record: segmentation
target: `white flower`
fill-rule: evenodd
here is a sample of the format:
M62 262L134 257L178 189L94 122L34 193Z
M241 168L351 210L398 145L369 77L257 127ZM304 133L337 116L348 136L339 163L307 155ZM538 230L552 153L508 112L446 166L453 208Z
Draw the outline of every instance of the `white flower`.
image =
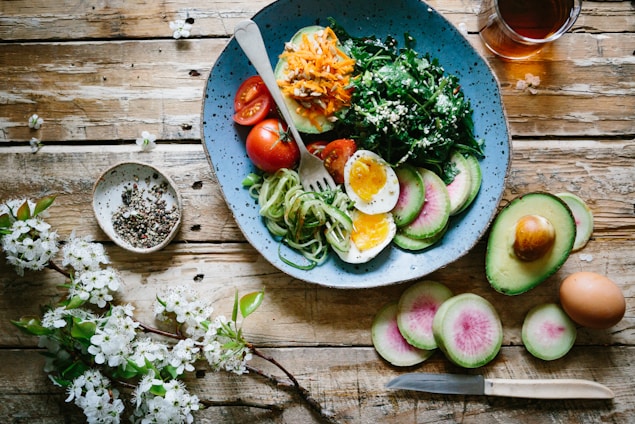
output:
M88 423L120 423L120 415L124 409L124 404L118 397L118 392L110 387L110 380L104 376L97 370L88 369L83 375L76 378L67 389L69 395L66 400L66 402L74 401L75 404L82 409L86 417Z
M74 231L62 250L63 257L61 265L65 267L70 265L76 272L89 271L100 270L100 264L106 264L110 263L109 259L102 244L91 242L90 236L81 238L76 237Z
M125 363L128 359L132 352L132 342L136 336L136 329L140 324L131 319L132 307L128 306L115 306L110 310L110 315L105 317L90 340L91 344L88 349L88 352L95 357L95 363L100 364L106 363L111 367L116 367Z
M167 343L160 342L149 337L139 337L132 343L132 353L129 359L139 367L143 367L146 366L146 361L154 364L158 367L162 367L167 364L166 359L169 351Z
M190 36L190 32L192 25L188 23L183 20L170 21L169 24L170 28L173 32L173 38L178 39L182 37L186 38Z
M34 137L30 139L30 145L32 153L36 153L40 150L43 145L40 140Z
M43 119L36 114L34 114L29 118L28 123L29 128L36 129L36 130L40 128L43 123Z
M135 391L134 395L136 402L136 408L133 416L141 418L135 421L143 424L148 423L193 423L193 418L191 412L199 409L200 405L198 397L188 393L184 385L181 381L175 380L164 382L154 379L154 375L146 375L141 382ZM164 396L155 396L150 391L151 386L162 386L165 391Z
M223 316L217 316L213 322L209 324L209 328L202 342L203 348L203 354L213 371L223 370L240 375L247 372L246 363L252 359L252 354L250 349L244 345L238 346L234 343L231 344L237 347L227 350L224 346L231 341L229 337L225 336L222 331L222 327L227 323L227 319Z
M14 221L10 229L11 233L3 235L1 241L1 245L6 255L7 262L14 266L17 274L21 276L24 275L24 270L41 270L46 266L59 249L57 245L58 233L50 231L50 226L38 216L24 221Z
M109 267L109 268L101 270L81 272L72 282L69 292L68 297L72 298L76 296L83 300L87 300L91 303L96 305L101 308L105 307L107 302L113 301L112 293L117 291L121 285L121 281L114 269Z
M156 136L146 131L142 131L141 138L137 138L136 140L136 144L140 146L142 151L148 151L154 149L156 146Z
M170 365L176 369L176 373L180 375L185 371L194 371L193 363L196 361L198 353L200 349L195 345L193 340L188 338L189 339L180 340L172 349L169 354L168 360Z

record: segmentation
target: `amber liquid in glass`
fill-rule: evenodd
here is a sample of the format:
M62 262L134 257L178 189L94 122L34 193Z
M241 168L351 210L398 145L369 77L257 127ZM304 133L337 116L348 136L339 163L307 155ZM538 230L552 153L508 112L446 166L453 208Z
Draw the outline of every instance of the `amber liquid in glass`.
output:
M507 24L511 28L517 33L525 37L536 39L543 39L547 38L559 30L566 22L573 7L573 0L498 0L499 11L501 17Z
M544 44L540 41L536 43L521 39L523 37L534 40L545 40L565 26L574 7L574 0L498 0L498 20L491 22L481 32L481 36L488 46L500 55L511 59L528 57L542 48ZM509 28L518 35L510 34ZM492 0L492 7L494 7L496 0Z

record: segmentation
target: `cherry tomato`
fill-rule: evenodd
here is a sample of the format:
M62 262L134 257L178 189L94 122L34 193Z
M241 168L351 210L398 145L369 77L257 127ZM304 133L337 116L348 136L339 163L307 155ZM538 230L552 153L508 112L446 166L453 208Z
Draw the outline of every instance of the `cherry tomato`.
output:
M300 156L299 150L295 142L288 133L286 124L275 118L270 118L262 121L255 125L248 134L246 142L246 149L248 156L255 166L268 173L272 173L282 168L294 168L298 163Z
M319 158L322 159L322 153L325 147L328 143L327 141L315 141L310 143L306 146L308 151Z
M343 139L345 138L332 141L325 146L322 152L322 158L324 162L324 166L337 184L341 184L344 183L344 167L349 158L354 154L357 149L355 141L351 139Z
M234 100L234 111L237 112L241 110L246 105L251 102L257 97L263 94L269 94L268 90L265 85L261 77L256 75L248 78L241 84L236 92Z
M233 118L235 122L241 125L250 126L254 125L263 120L268 116L272 109L273 102L271 96L267 93L259 96L243 106L243 107L234 114Z

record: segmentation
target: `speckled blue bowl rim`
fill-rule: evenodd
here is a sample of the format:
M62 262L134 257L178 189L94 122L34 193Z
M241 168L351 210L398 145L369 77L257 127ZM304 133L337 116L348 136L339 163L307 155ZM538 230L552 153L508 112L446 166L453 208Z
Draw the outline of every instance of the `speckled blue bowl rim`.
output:
M300 28L310 25L327 25L331 16L353 36L375 35L381 38L391 34L403 46L403 34L407 32L415 38L417 51L436 57L447 72L458 76L465 95L471 101L474 111L475 136L485 139L485 157L481 162L483 180L480 192L471 207L451 220L449 229L440 243L423 252L408 252L392 245L367 264L346 264L333 255L323 264L311 270L301 270L285 263L279 255L298 263L306 263L300 255L279 243L269 234L258 213L258 206L241 183L248 173L256 171L246 155L244 144L248 130L233 123L233 96L240 83L255 72L234 38L230 40L211 70L204 93L201 125L205 152L227 203L244 236L274 267L297 279L333 288L366 288L383 286L418 279L451 264L468 253L486 232L495 216L504 191L511 160L510 134L498 82L489 65L454 26L430 6L419 0L354 0L343 3L335 0L279 0L262 9L252 18L261 28L271 62L275 64L284 44Z

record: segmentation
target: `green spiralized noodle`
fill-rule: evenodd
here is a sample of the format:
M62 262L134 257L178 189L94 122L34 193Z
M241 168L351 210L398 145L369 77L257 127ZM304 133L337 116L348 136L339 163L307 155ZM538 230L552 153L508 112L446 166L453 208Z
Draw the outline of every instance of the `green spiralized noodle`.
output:
M299 251L309 262L309 267L292 263L282 258L286 262L299 268L310 269L323 263L328 256L330 246L336 250L345 251L349 249L352 220L345 211L352 209L352 200L340 189L320 193L303 190L297 171L284 168L273 174L265 174L262 181L251 184L249 188L250 195L257 200L260 206L260 215L264 218L265 225L272 235L280 238L282 242Z

